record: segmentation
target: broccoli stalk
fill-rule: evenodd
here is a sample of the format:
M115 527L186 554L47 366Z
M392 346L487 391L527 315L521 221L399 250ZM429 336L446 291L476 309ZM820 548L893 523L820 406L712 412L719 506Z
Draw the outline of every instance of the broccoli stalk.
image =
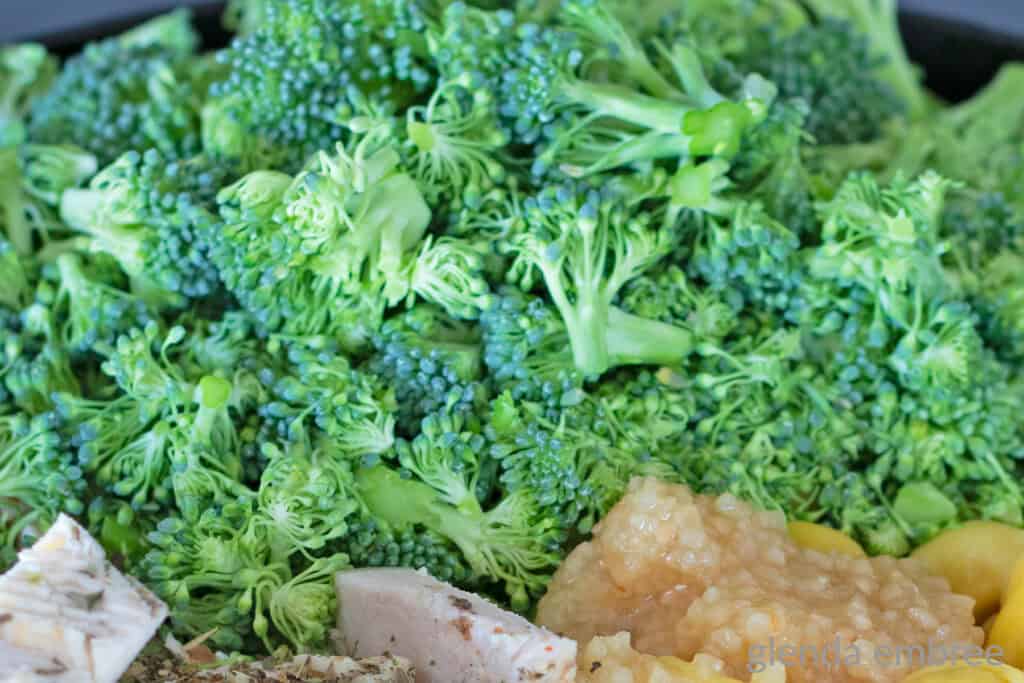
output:
M25 255L32 253L34 247L33 240L36 229L29 217L29 207L23 190L21 170L16 149L0 149L0 227L11 245L18 254Z
M14 310L20 310L26 304L30 289L29 280L23 263L18 254L10 243L0 237L0 282L4 282L4 287L0 291L0 306L5 306Z

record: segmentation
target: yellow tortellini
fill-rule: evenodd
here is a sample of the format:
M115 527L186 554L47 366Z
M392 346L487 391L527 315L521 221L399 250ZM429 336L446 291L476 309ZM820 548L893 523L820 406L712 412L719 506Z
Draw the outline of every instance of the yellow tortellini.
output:
M955 528L944 531L929 542L916 549L911 556L924 562L933 573L944 577L949 581L954 592L975 598L974 614L979 623L983 621L998 608L1015 562L1024 555L1024 529L992 521L972 521Z
M833 552L856 557L864 557L866 554L857 542L841 531L819 524L800 521L793 521L788 523L788 532L793 541L802 548L814 550L827 554Z

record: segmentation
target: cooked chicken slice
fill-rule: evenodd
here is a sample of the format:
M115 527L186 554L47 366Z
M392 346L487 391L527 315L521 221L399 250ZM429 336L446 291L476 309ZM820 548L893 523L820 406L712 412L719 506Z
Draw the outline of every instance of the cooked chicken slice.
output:
M69 517L62 514L48 532L30 549L21 552L16 565L0 578L0 681L43 681L65 683L115 683L152 636L167 614L167 607L138 582L122 574L109 563L102 548L85 530Z
M566 683L575 680L576 660L576 643L533 625L521 617L501 609L480 597L440 582L423 573L404 569L366 569L340 573L336 581L339 599L338 622L342 647L350 656L361 657L393 653L411 660L417 671L417 683Z

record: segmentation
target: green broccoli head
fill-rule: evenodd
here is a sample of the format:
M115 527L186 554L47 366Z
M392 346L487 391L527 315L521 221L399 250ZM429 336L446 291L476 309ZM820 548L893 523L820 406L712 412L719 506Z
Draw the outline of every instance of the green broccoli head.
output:
M210 257L208 244L217 224L214 199L226 176L226 169L202 157L181 161L169 159L153 149L143 154L128 152L93 178L87 189L70 189L61 196L61 215L66 224L88 236L90 248L108 254L117 260L132 281L133 290L144 299L161 306L179 306L189 299L200 299L215 296L221 287L219 274Z
M296 173L316 151L328 149L347 135L344 123L369 95L396 105L405 105L434 83L426 56L425 21L419 3L394 0L364 0L348 3L333 3L326 0L291 0L264 4L261 20L217 57L226 68L226 75L212 85L202 116L206 151L240 161L245 169L277 168Z
M48 144L73 144L95 155L102 165L109 164L127 151L141 152L153 147L170 158L189 157L199 152L199 105L201 93L196 93L188 77L198 38L191 25L189 11L181 10L152 20L120 36L88 45L82 53L68 60L51 88L33 104L28 121L28 134L31 141Z

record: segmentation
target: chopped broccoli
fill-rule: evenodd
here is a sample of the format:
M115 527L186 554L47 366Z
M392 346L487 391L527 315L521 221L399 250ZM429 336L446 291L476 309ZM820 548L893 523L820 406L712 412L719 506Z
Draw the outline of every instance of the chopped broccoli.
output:
M1023 526L1024 396L1024 67L1008 63L974 98L943 104L924 90L898 36L894 0L655 0L640 7L626 0L232 0L223 21L236 35L226 48L202 53L187 10L176 11L86 47L61 65L38 44L0 47L0 565L7 565L63 511L81 517L116 562L170 604L170 631L238 656L319 651L327 645L336 605L331 575L350 566L418 568L528 614L559 564L619 499L633 476L653 476L844 530L872 553L905 554L950 525L981 518Z

